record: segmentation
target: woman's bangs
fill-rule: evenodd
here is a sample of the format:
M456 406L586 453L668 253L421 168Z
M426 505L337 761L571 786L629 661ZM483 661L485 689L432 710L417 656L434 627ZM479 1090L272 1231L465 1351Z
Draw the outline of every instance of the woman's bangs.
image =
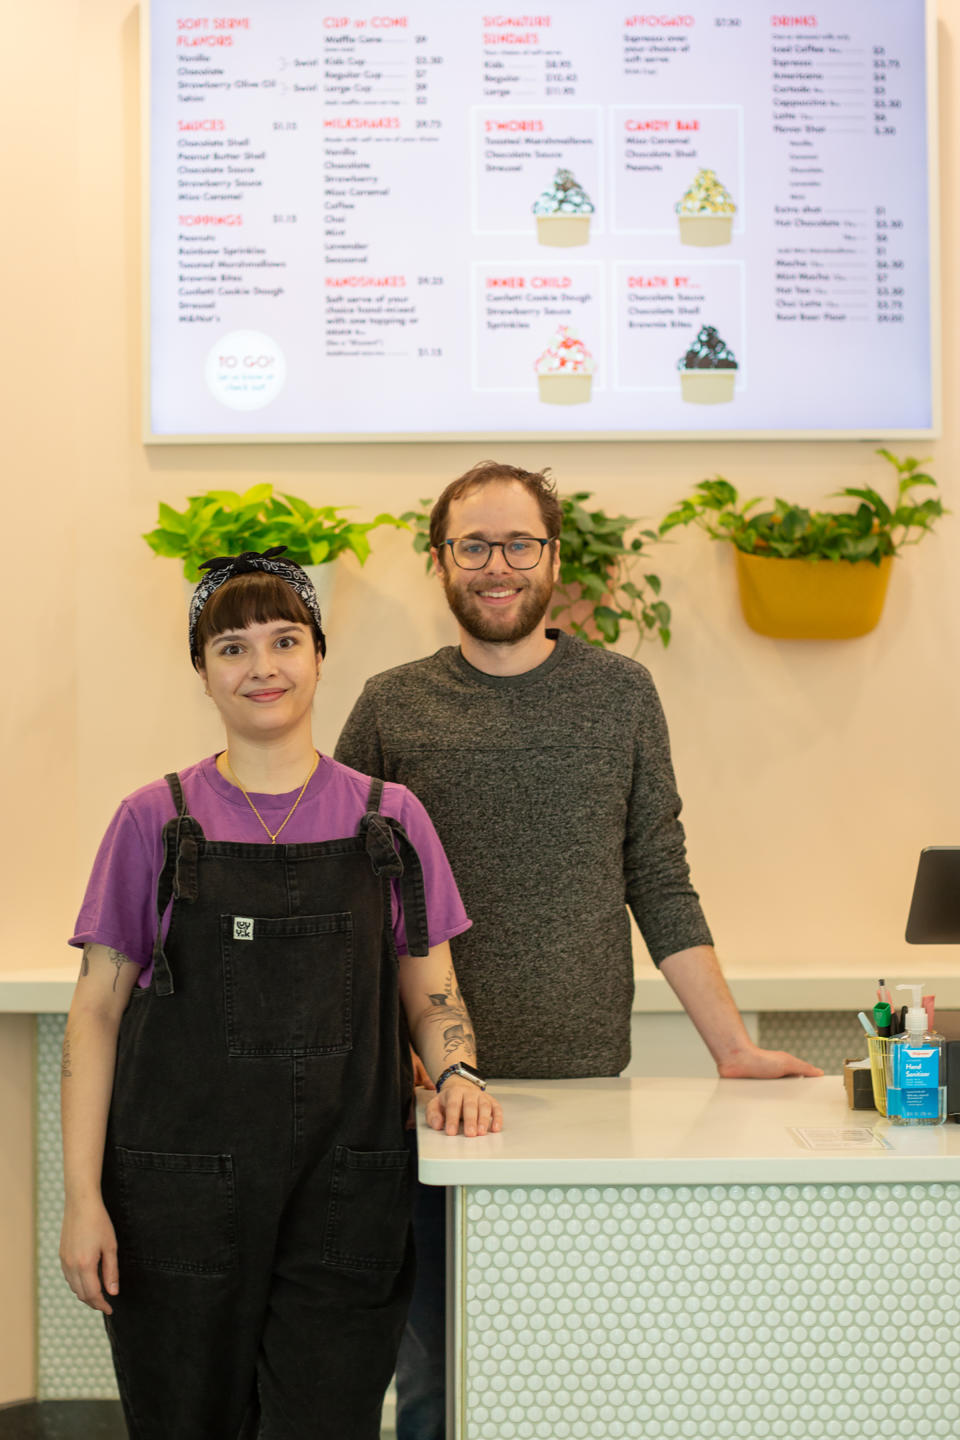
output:
M211 595L200 617L197 628L197 646L201 655L206 643L225 632L242 630L255 623L261 624L281 620L303 624L312 630L312 618L304 603L290 585L278 577L263 571L238 576L227 582Z

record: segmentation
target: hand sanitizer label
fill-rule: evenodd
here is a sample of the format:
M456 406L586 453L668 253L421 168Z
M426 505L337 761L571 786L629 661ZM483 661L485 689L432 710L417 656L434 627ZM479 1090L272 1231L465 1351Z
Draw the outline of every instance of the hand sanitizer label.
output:
M911 1047L901 1043L893 1050L893 1081L888 1098L888 1116L898 1115L904 1119L936 1120L939 1115L940 1056L938 1046Z

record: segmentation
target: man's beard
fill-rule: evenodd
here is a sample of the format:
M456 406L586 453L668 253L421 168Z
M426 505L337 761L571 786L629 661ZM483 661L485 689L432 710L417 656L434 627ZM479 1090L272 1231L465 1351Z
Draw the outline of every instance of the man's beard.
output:
M549 572L541 579L531 579L521 592L515 615L509 621L495 612L485 613L481 610L481 603L474 596L472 591L451 584L448 572L444 569L442 576L447 601L455 617L464 630L475 639L490 643L513 643L524 639L540 626L551 600L553 588L553 579ZM496 582L488 580L483 588L496 588Z

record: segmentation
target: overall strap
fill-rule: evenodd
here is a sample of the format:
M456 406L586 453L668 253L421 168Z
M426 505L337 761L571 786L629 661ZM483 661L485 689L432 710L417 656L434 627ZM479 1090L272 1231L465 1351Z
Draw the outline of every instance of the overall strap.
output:
M360 835L364 838L366 851L375 875L399 879L408 948L410 955L425 956L429 949L426 903L422 867L417 851L399 821L380 813L384 784L381 778L373 778L368 795L367 810L360 821Z
M163 944L163 918L172 899L194 901L197 896L197 844L195 832L199 831L196 821L190 816L179 776L174 772L164 777L170 789L176 811L176 820L167 823L164 828L164 859L157 887L157 926L153 951L153 985L157 995L165 996L174 993L173 978Z

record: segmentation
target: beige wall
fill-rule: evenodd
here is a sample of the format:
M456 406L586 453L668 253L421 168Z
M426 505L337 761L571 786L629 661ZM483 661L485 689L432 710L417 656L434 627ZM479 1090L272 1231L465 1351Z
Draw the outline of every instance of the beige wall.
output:
M7 702L0 710L6 811L2 967L59 963L97 839L119 798L136 785L215 746L218 735L195 690L185 651L183 601L175 565L152 557L138 536L153 525L158 497L178 505L196 487L273 479L316 500L400 511L486 452L497 451L523 464L554 466L563 488L591 487L605 506L656 518L696 480L719 470L749 493L778 493L812 503L834 488L881 477L869 444L769 443L175 447L146 450L140 442L138 13L127 0L52 0L41 6L6 5L0 91L6 105L3 192L11 204L2 231L5 331L0 392L8 401L0 434L8 496L3 558L15 602L7 607ZM675 613L673 646L644 652L665 698L686 812L693 867L724 958L871 961L891 970L919 964L900 941L916 854L922 843L960 841L960 632L960 519L897 565L882 627L861 641L829 644L772 642L748 632L735 605L729 554L689 535L655 556ZM344 566L330 613L330 657L318 706L318 742L328 749L366 675L433 649L454 634L439 597L403 535L383 532L365 570ZM960 244L955 97L960 91L960 0L940 0L946 434L929 449L952 508L960 511L955 476L960 450L955 412L960 307L952 258Z
M590 486L607 505L657 518L692 482L719 469L750 493L775 490L811 502L837 486L881 476L869 444L767 443L176 447L145 449L139 440L138 12L125 0L54 1L45 7L10 7L4 88L20 143L7 158L22 220L6 227L11 373L4 393L17 399L0 438L15 495L8 545L16 538L24 550L6 563L30 582L30 628L18 637L16 683L2 721L9 760L7 877L20 904L6 909L3 965L58 961L96 841L119 796L146 779L215 745L217 732L194 692L182 640L183 602L175 565L151 557L138 535L152 525L159 496L178 504L194 487L271 478L318 499L400 510L483 453L498 448L524 463L554 465L563 487ZM897 565L882 626L866 640L831 644L769 642L748 632L735 605L728 553L690 534L655 557L675 612L675 640L669 652L645 651L667 704L696 872L723 955L907 959L900 939L915 853L922 843L957 838L958 605L960 532L956 518ZM366 675L426 651L453 635L439 599L402 534L382 533L366 570L344 567L330 615L331 655L318 708L318 740L328 747ZM959 451L952 399L956 385L958 300L953 266L946 265L943 287L948 434L930 449L949 499ZM942 173L956 174L955 104L960 0L941 0ZM954 254L960 232L955 186L944 185L944 254ZM43 51L43 85L26 57Z

